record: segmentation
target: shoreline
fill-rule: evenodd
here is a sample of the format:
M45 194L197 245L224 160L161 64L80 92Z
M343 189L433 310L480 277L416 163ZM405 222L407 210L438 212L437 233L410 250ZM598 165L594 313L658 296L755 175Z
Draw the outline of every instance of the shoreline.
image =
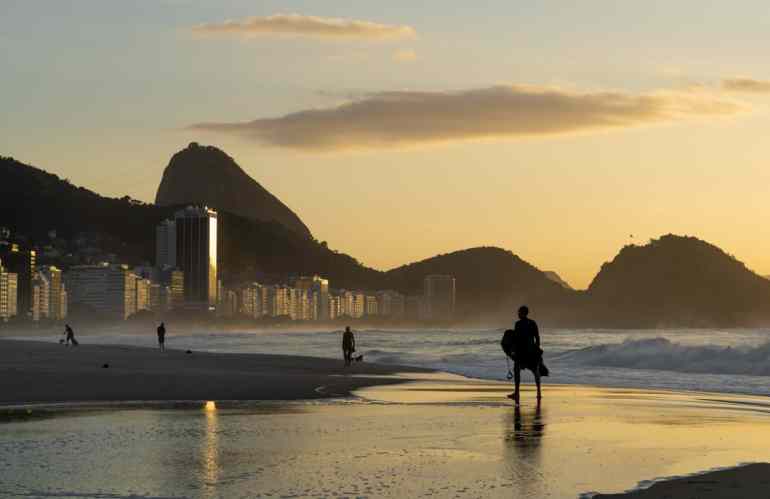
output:
M243 401L277 401L308 400L351 396L352 391L369 386L408 382L410 373L429 373L433 370L411 367L358 363L346 368L341 360L282 355L191 352L170 349L164 352L149 347L81 345L77 347L65 347L57 343L0 338L0 406L18 406L28 404L95 402L138 402L218 400Z

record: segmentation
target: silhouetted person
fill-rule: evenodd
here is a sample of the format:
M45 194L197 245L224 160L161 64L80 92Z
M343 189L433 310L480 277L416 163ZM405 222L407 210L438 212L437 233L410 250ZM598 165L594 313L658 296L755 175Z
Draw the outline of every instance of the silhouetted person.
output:
M165 351L165 339L166 331L165 326L163 322L161 322L161 323L157 328L157 333L159 348L160 351Z
M501 342L502 347L506 354L514 361L513 372L515 391L507 397L513 399L517 406L520 401L520 392L521 370L528 369L533 372L537 388L537 398L538 404L542 398L541 389L541 375L547 375L547 370L542 362L542 351L540 347L539 331L536 322L528 318L529 309L525 306L521 306L518 311L519 320L515 324L514 329L506 331Z
M348 367L351 363L352 359L352 355L355 351L355 338L349 326L345 328L342 339L342 347L345 364Z
M71 328L69 324L65 324L65 345L67 345L78 346L78 342L75 338L73 329Z

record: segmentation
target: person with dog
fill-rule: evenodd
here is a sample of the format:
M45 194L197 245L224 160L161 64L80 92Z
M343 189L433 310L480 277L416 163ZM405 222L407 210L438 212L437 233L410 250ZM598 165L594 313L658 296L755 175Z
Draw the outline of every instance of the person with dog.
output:
M501 342L501 346L506 355L513 360L513 374L515 389L508 397L514 400L516 406L520 404L520 392L521 370L528 369L533 372L537 389L537 399L538 405L542 399L541 384L541 376L548 376L548 371L542 360L542 350L540 346L540 339L539 330L536 322L528 317L529 311L528 306L521 306L518 311L519 320L514 324L514 329L505 331Z
M352 361L352 355L355 351L355 339L354 335L349 326L347 326L343 334L342 341L342 347L345 366L349 366Z
M64 341L65 346L69 346L70 344L73 346L78 346L79 344L75 338L74 331L69 324L65 324L65 332L64 330L65 338L65 343Z

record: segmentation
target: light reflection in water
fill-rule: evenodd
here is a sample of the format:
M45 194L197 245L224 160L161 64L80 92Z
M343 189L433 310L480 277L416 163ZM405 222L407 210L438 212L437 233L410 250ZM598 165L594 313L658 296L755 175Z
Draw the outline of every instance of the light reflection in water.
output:
M514 482L518 484L518 491L522 497L541 497L546 495L551 485L543 481L541 449L546 426L546 418L542 406L538 404L533 408L522 409L518 407L513 408L513 414L508 413L505 417L505 442L504 451L509 471Z
M214 497L219 476L219 427L218 414L216 410L216 404L212 401L208 401L205 406L205 424L204 437L201 450L202 454L201 459L202 466L201 477L202 482L201 486L204 493L204 497Z

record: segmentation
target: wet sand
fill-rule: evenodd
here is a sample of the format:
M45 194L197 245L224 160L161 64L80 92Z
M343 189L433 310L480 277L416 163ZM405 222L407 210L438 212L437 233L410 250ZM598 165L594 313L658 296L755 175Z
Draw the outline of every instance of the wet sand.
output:
M403 378L391 377L398 368L361 364L346 372L339 361L284 356L165 353L140 348L84 346L74 349L44 343L4 341L0 341L0 399L3 403L138 400L217 400L217 408L168 409L161 406L116 407L105 404L102 409L70 410L10 418L0 424L0 496L137 497L481 497L572 498L637 491L597 497L684 498L768 497L769 465L755 465L691 477L706 470L768 460L770 444L770 401L763 397L546 385L543 404L537 406L531 386L526 387L518 410L505 397L511 385L414 370ZM344 395L353 390L353 398L322 401L323 396ZM673 476L684 477L651 485L644 481Z
M156 349L122 346L96 346L81 343L79 347L67 347L54 343L1 339L0 344L0 405L31 403L193 400L290 400L345 396L352 390L373 384L393 383L399 380L380 378L400 372L421 372L421 369L357 363L346 369L341 360L261 354L216 354L169 349L162 353Z

